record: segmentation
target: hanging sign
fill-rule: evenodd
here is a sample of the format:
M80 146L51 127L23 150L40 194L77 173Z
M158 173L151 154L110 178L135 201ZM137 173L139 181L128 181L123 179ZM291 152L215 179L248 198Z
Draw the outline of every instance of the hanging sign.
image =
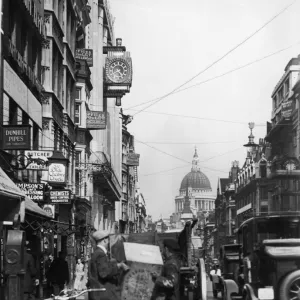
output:
M50 193L50 202L53 204L69 204L70 202L70 194L71 196L70 190L51 190Z
M127 158L127 165L132 166L139 166L139 160L140 154L132 153L128 153Z
M75 59L78 60L85 60L87 62L88 66L92 67L93 65L93 50L91 49L86 49L82 48L84 49L76 49L75 54Z
M291 116L293 112L293 100L288 100L282 103L282 117L286 119L290 119Z
M29 125L2 125L3 129L3 149L6 150L27 150L31 148L30 142L31 132L31 126Z
M44 184L42 183L16 183L17 186L25 193L27 197L33 201L43 201L44 199Z
M49 204L43 206L43 210L52 218L56 217L55 216L55 205L47 205Z
M49 175L49 179L47 179L51 182L61 183L65 183L66 166L64 164L58 163L51 163L49 166L49 172L48 170Z
M106 129L106 113L102 111L87 111L86 114L86 128L90 130L95 129L95 130L100 129Z
M48 170L48 158L52 156L53 155L53 151L25 151L25 156L31 161L29 165L25 168L28 170ZM26 161L25 164L26 166Z

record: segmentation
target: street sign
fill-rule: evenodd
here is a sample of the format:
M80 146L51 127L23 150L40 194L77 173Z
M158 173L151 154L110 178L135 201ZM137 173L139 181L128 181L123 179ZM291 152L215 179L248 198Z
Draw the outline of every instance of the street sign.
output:
M139 160L140 154L132 153L128 153L127 156L127 165L132 166L139 166Z
M93 130L102 129L106 129L106 112L100 111L87 111L86 114L86 128L90 130L95 129Z

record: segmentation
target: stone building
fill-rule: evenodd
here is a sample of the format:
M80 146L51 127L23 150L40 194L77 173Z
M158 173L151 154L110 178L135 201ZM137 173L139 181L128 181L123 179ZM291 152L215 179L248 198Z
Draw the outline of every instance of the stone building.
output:
M190 203L190 208L193 214L196 216L200 213L208 213L214 210L214 203L215 197L213 194L210 182L208 178L200 169L199 163L199 159L196 148L195 151L192 162L192 168L190 172L183 177L179 190L179 195L175 199L175 215L178 215L180 219L180 214L183 212L186 194L187 190Z

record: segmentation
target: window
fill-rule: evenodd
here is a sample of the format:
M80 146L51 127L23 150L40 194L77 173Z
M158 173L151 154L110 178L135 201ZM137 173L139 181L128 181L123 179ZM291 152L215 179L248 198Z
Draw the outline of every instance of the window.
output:
M266 178L267 174L267 165L266 161L261 161L260 164L259 168L260 170L260 177L262 178Z
M77 100L81 101L81 88L76 88L75 100Z
M278 105L283 99L283 87L281 87L278 93Z
M75 119L74 117L75 124L76 124L80 125L81 123L81 105L80 103L76 103L75 106Z
M289 77L288 77L284 84L284 92L286 96L288 95L290 87L289 84Z

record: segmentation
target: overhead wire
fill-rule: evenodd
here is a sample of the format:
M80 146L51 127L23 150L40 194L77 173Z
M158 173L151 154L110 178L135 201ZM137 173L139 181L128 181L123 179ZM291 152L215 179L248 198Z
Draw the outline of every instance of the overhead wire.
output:
M235 50L245 43L254 36L258 33L274 20L280 15L283 13L297 1L298 0L294 0L280 11L268 21L243 40L224 54L219 58L210 64L205 68L177 87L170 92L160 98L134 114L132 115L134 116L138 114L148 108L152 106L166 98L196 78L218 63L220 61L226 57Z
M218 79L229 74L247 67L259 62L263 60L271 57L282 52L292 48L300 44L300 41L299 41L295 43L290 45L291 46L286 47L262 57L243 65L237 67L219 75L210 78L200 82L194 84L182 89L176 90L173 94L179 93L189 89L212 81L216 79ZM127 108L124 108L124 110L133 110L133 108L137 107L142 106L145 104L153 102L161 98L154 98L156 99L149 100L139 104L131 106ZM140 110L135 110L138 111ZM146 111L141 111L144 112Z

